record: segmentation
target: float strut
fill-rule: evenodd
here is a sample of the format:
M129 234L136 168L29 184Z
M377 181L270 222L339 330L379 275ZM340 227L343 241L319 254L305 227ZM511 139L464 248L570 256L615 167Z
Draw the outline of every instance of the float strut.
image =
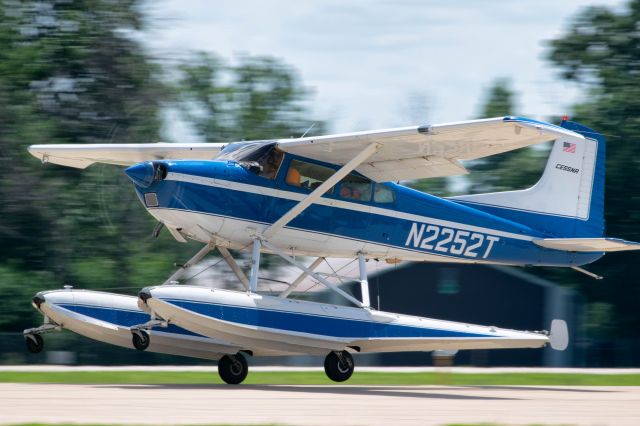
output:
M306 271L304 271L292 282L288 288L280 293L278 297L285 298L289 296L289 294L297 288L299 284L303 282L305 278L309 276L309 273ZM319 257L314 260L314 262L307 268L311 271L315 270L325 258L323 257Z
M261 242L259 238L255 238L253 244L252 255L251 268L251 272L249 286L249 292L253 293L257 292L258 277L260 262L260 258Z
M288 255L277 247L267 241L263 241L264 246L288 262L297 267L331 290L339 294L359 307L363 307L364 304L324 278L319 274L314 272L309 268L305 266Z
M364 254L361 252L358 253L358 258L360 277L360 283L362 299L362 303L364 308L370 308L370 300L369 287L367 277L367 272Z
M223 258L235 274L243 286L248 290L250 286L249 281L244 273L230 253L227 248L218 245L217 249L221 254Z
M200 250L190 259L168 278L162 285L165 285L175 283L177 278L187 269L196 264L206 256L209 252L215 248L215 244L211 242L206 245Z

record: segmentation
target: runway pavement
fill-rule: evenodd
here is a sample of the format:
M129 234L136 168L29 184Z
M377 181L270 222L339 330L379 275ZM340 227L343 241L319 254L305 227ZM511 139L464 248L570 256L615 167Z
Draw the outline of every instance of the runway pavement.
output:
M224 385L94 385L16 384L1 383L0 388L0 424L35 422L57 423L61 422L125 424L199 424L205 423L315 425L395 425L399 424L442 425L453 423L480 423L566 425L639 425L640 421L640 387L499 386L479 386L461 387L439 386L319 386L251 385L230 386Z

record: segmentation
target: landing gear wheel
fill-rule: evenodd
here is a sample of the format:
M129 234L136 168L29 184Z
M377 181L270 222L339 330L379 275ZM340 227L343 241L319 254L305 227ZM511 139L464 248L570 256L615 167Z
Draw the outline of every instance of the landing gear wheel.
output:
M43 350L44 344L43 338L37 334L33 334L25 336L25 341L28 351L35 354L39 353Z
M242 354L239 353L235 355L224 355L218 362L218 372L223 381L229 384L240 384L247 377L248 371L248 365L246 360Z
M138 350L143 351L147 349L150 343L150 337L147 332L143 330L139 330L139 332L132 333L132 340L134 347Z
M326 375L332 380L336 382L342 382L348 380L354 372L354 362L350 353L346 351L335 352L335 351L328 354L325 359L324 366Z

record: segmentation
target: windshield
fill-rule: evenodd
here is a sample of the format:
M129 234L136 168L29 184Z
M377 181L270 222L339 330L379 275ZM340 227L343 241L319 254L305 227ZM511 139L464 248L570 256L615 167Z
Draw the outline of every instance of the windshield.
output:
M276 143L272 141L258 141L256 142L241 142L230 144L224 148L216 159L217 160L235 161L243 167L259 176L274 180L283 158L283 152L276 148Z
M227 145L224 148L216 158L216 160L225 161L248 162L257 161L261 157L275 145L274 141L266 140L268 141L239 142L235 142Z

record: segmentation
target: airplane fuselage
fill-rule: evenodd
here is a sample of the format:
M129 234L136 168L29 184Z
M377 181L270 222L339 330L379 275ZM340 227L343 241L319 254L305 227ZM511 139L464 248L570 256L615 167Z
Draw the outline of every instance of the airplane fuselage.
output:
M601 257L603 253L577 253L543 248L533 243L534 239L554 237L548 233L490 214L455 201L437 197L393 183L370 183L369 196L355 198L346 196L339 183L289 223L269 241L294 255L338 257L353 257L361 251L369 258L448 262L491 263L522 265L572 266L587 264ZM287 171L292 160L298 160L336 170L338 166L286 154L274 179L265 178L234 161L171 161L155 162L164 166L166 174L145 187L136 184L138 195L151 215L185 237L204 242L215 239L217 244L238 249L249 247L254 236L259 234L310 193L313 189L288 183Z

